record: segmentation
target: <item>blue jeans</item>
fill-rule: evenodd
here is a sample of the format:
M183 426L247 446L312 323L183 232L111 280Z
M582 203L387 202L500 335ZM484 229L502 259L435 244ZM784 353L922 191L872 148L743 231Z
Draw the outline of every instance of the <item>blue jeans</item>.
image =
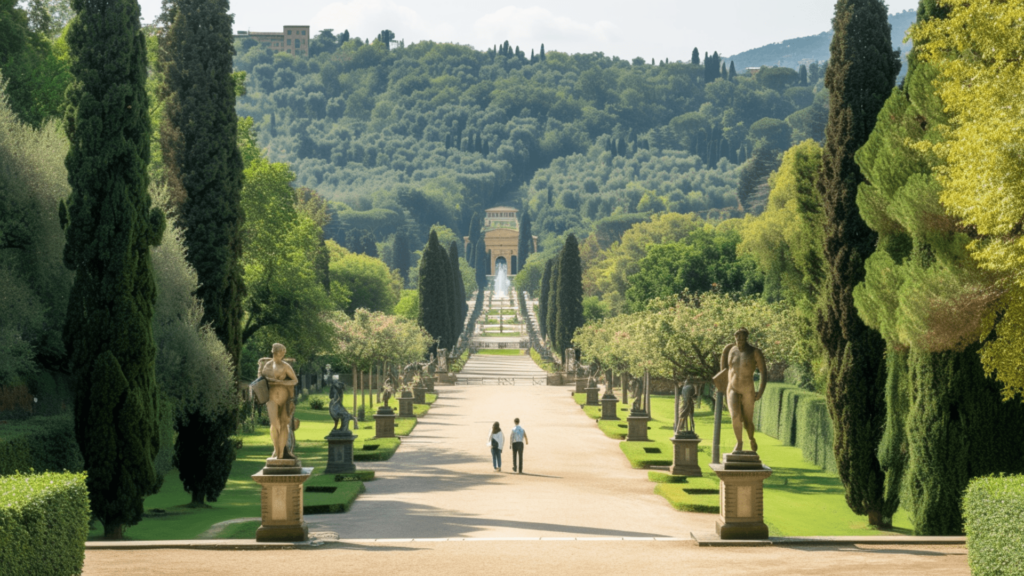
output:
M501 450L497 448L492 447L491 450L493 465L496 469L501 467Z

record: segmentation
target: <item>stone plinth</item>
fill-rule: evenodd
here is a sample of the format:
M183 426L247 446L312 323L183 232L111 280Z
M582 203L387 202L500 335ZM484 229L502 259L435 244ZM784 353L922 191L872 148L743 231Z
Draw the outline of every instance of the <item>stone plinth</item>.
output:
M596 406L600 405L599 398L599 388L595 386L591 387L587 387L585 390L586 394L586 405L591 406Z
M546 375L546 385L551 386L559 386L563 385L563 381L561 373L550 373Z
M414 400L415 404L426 404L425 397L427 388L421 385L413 388Z
M648 441L647 427L647 423L650 419L646 412L641 411L639 412L631 412L627 419L628 427L627 432L626 441Z
M670 439L674 446L673 459L673 463L669 470L669 474L688 477L698 477L703 475L698 463L698 444L702 441L694 432L684 432Z
M588 379L584 378L578 378L571 376L565 376L566 381L574 384L575 388L575 393L582 393L586 392L586 388L588 383Z
M602 412L601 420L621 420L617 415L617 410L618 400L614 395L608 396L607 395L601 398Z
M436 383L437 377L435 376L423 376L421 379L418 387L422 387L428 391L433 391Z
M333 474L341 474L354 472L356 468L353 461L353 442L358 437L347 430L344 433L339 430L334 430L325 438L328 442L328 462L324 473Z
M256 542L285 542L304 541L308 539L308 528L303 519L303 483L312 475L313 467L302 468L300 461L293 459L267 459L267 466L252 476L253 480L261 485L261 524L256 533Z
M377 412L374 416L376 433L376 438L395 438L395 413L389 406L382 406L378 408Z
M411 392L405 391L398 400L399 404L399 417L413 417L414 415L413 409L414 399Z
M437 383L443 385L454 385L456 381L457 375L455 374L442 374L437 378ZM434 392L434 388L432 384L428 386L428 392Z
M724 464L709 464L710 468L720 477L720 515L716 522L716 532L724 540L768 539L768 528L763 520L763 481L774 472L769 468L762 465L755 452L741 452L725 455Z

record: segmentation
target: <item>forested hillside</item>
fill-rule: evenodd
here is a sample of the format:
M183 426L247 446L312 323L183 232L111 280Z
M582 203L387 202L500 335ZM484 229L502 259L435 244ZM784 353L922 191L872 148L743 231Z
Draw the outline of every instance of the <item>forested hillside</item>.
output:
M735 74L717 54L678 62L627 61L602 55L521 50L506 43L485 52L459 45L424 42L406 46L322 32L314 40L310 59L271 53L251 40L237 42L236 70L247 72L246 95L237 103L239 116L253 116L260 143L272 161L288 162L297 175L296 185L314 189L340 210L326 231L343 245L353 246L344 236L372 232L379 243L403 227L412 238L425 238L431 225L440 224L466 235L471 216L497 203L530 207L542 242L612 215L668 209L681 212L736 209L737 166L749 158L759 140L778 152L805 138L822 139L828 103L817 75L785 68L763 70L755 76Z

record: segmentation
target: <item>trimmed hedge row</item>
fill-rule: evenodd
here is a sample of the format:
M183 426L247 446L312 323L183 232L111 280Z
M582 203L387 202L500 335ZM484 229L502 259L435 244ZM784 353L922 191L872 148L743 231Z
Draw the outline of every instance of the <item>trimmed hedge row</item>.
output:
M0 425L0 475L13 474L18 471L27 472L31 469L37 472L48 471L66 471L77 472L83 469L84 461L75 438L72 418L69 414L57 416L37 416L27 420L10 422Z
M1024 575L1024 566L1019 559L1024 547L1024 475L997 477L981 477L972 479L965 492L963 502L969 566L974 576L995 575Z
M20 576L81 574L84 565L85 542L88 536L90 515L89 502L84 473L49 473L26 475L21 474L0 477L0 566L5 576Z
M833 447L834 434L830 415L824 397L820 394L787 384L771 383L767 387L760 401L755 404L754 422L757 429L763 433L778 439L787 445L800 447L804 459L828 471L837 471Z

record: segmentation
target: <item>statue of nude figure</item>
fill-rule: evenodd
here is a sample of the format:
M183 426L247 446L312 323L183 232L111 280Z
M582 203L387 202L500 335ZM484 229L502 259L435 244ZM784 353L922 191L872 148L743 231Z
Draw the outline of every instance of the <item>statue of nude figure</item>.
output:
M299 381L290 364L284 361L286 350L285 346L276 342L272 347L272 358L261 358L258 362L258 374L265 377L269 385L269 399L267 403L268 414L270 421L270 433L274 449L271 458L282 459L294 459L295 457L288 448L288 443L292 421L295 409L294 388Z
M720 365L722 370L728 368L728 384L726 392L727 403L737 441L734 452L743 452L743 429L746 428L752 451L757 452L757 444L754 438L755 427L753 421L754 403L761 398L767 384L767 372L765 360L761 351L747 342L748 332L746 328L741 328L734 333L735 343L727 345L722 352ZM755 368L759 371L761 384L758 390L754 390L753 375Z

